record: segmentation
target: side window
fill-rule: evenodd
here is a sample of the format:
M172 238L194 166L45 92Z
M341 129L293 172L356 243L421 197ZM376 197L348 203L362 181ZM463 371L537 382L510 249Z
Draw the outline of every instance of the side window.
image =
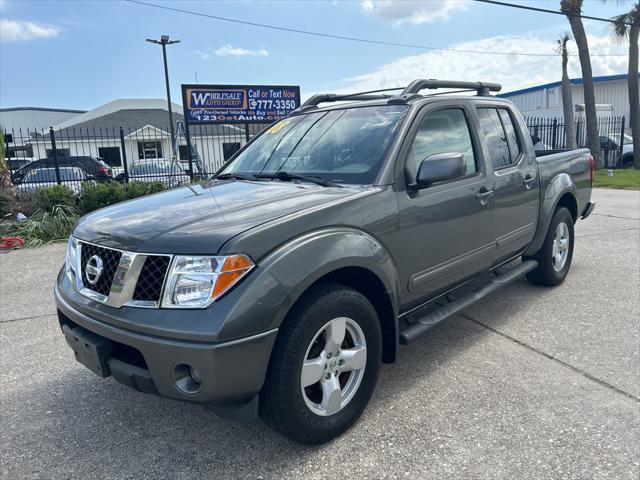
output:
M511 159L511 163L516 163L521 151L515 127L511 116L507 110L502 108L498 110L504 129L506 133L506 137Z
M512 164L511 160L507 138L498 113L497 109L493 108L480 108L477 110L480 124L481 133L490 156L494 170L503 168Z
M425 117L411 145L406 164L409 177L414 179L422 161L429 156L441 153L459 153L463 155L466 170L465 177L477 173L477 163L475 159L471 137L468 124L463 109L451 109L440 110L430 113Z

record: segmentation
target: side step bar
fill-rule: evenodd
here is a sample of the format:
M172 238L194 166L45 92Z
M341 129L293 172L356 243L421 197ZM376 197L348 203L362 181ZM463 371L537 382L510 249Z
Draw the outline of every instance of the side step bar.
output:
M406 345L416 338L455 314L479 300L493 293L502 287L511 283L523 275L536 268L538 264L536 260L527 260L515 267L503 273L497 274L485 285L477 290L464 295L428 314L418 319L401 332L399 339L401 344Z

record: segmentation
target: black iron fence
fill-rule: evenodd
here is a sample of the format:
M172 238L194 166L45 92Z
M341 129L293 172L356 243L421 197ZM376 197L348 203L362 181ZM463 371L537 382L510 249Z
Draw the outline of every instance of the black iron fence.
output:
M20 192L31 192L43 187L59 184L67 185L78 195L82 193L83 182L95 183L100 181L113 180L127 184L131 182L161 182L167 189L209 176L218 171L227 160L254 136L258 134L266 125L262 124L232 125L233 124L192 126L188 133L179 123L176 138L172 140L169 128L147 125L136 128L109 127L97 128L76 128L5 131L5 156L12 174L13 183Z
M625 117L606 116L598 118L598 124L599 142L601 151L602 167L611 168L624 168L623 151L623 146L625 142ZM565 149L567 145L564 120L560 118L527 117L525 120L536 149ZM576 146L580 148L587 148L586 127L586 122L583 117L579 117L574 120Z

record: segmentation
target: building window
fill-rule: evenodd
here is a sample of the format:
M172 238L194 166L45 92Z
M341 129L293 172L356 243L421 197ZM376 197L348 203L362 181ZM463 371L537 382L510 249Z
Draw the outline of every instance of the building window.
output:
M138 141L138 157L140 160L151 159L159 159L163 158L162 153L161 141Z
M58 148L56 149L57 155L58 157L71 156L70 153L70 149L68 148ZM47 158L54 157L54 150L52 149L46 149L46 154Z
M121 162L120 147L98 147L98 156L103 160L109 165L118 167L121 166Z
M240 150L241 146L240 142L224 142L222 145L223 149L223 153L224 161L226 161L230 158L239 150Z

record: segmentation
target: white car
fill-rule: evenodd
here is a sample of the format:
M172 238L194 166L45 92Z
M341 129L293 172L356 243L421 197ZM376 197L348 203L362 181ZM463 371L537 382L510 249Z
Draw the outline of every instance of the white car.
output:
M15 186L19 191L25 193L32 193L39 189L44 188L51 187L57 184L55 168L43 168L41 169L33 169L25 176L21 183ZM83 170L77 167L60 167L59 171L61 183L71 189L76 196L82 195L82 187L81 183L87 179Z

